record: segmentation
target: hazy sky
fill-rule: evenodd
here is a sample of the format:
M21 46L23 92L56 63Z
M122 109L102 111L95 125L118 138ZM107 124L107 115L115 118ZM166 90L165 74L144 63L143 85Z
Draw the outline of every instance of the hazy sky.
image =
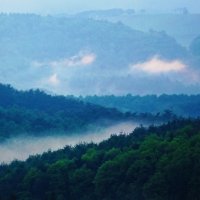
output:
M89 10L103 9L118 8L127 9L132 8L136 10L146 9L148 11L152 11L171 12L174 8L187 7L190 13L200 13L200 0L162 0L107 0L109 1L98 0L92 1L94 0L0 0L0 12L16 12L44 14L53 14L66 13L71 14L82 11Z

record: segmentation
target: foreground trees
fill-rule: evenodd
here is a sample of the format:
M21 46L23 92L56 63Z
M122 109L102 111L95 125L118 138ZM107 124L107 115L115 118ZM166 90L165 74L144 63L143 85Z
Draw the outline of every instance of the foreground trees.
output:
M116 199L139 199L143 200L162 199L176 199L180 200L199 199L200 178L200 161L199 157L200 149L200 119L179 119L160 126L139 127L129 134L112 135L108 140L103 141L98 144L92 143L81 143L73 147L69 146L54 152L48 151L41 155L31 156L24 162L17 160L8 165L3 163L0 167L0 193L3 199L7 199L12 194L17 199L89 199L94 199L98 200L103 199L107 200Z

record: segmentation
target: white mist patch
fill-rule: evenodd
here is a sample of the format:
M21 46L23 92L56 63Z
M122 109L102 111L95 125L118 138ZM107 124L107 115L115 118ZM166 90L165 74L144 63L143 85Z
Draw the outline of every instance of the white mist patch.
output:
M54 85L58 85L60 82L57 77L57 74L55 74L51 76L48 80L49 83Z
M40 62L36 61L33 61L31 64L32 67L38 68L42 67L45 63Z
M60 63L63 64L65 65L63 66L79 66L83 65L83 66L92 64L95 61L96 57L94 54L86 54L82 52L79 53L79 54L70 58L69 60L67 59Z
M73 95L78 96L95 95L125 95L129 93L133 95L138 95L155 94L159 95L164 93L171 94L177 93L192 94L198 94L200 90L200 70L178 60L174 61L169 61L159 60L159 57L155 57L148 61L149 62L140 63L130 66L125 66L121 68L104 67L99 68L97 63L94 62L96 57L94 54L82 51L71 57L67 57L60 60L56 60L55 62L44 63L34 62L28 74L26 72L26 78L21 85L20 89L25 86L32 85L30 88L39 88L50 91L55 94L60 95Z
M30 71L29 69L30 76L35 74L34 79L35 79L33 88L44 88L53 92L57 94L65 94L66 91L70 91L70 90L74 91L74 89L71 85L69 86L68 87L68 82L74 82L72 81L78 79L78 82L82 82L83 76L85 80L86 79L91 70L91 64L95 61L96 57L96 55L92 53L82 51L71 57L53 61L49 62L40 62L36 61L32 62L31 69Z
M9 163L15 159L19 160L23 160L27 159L30 155L42 154L42 153L47 151L50 149L53 151L60 149L62 149L64 146L69 145L73 146L81 142L89 142L94 141L92 142L98 143L104 140L109 138L111 134L117 134L117 135L123 132L127 134L132 132L138 125L139 124L129 123L120 123L120 124L108 128L103 131L71 136L58 136L52 137L52 136L36 138L37 137L23 137L23 136L10 139L4 143L0 145L0 163L4 162L5 163Z
M155 56L154 58L147 62L140 64L138 64L131 66L131 70L141 70L145 72L152 73L160 73L173 72L178 72L182 71L186 69L186 66L179 61L177 60L172 62L168 62L160 60Z
M51 62L49 65L54 67L58 67L62 66L65 67L69 67L84 66L89 65L93 63L96 57L94 57L96 56L92 54L88 55L84 55L80 54L75 56L74 56L69 59L65 59L58 61Z
M180 61L178 60L172 61L170 62L161 60L156 56L150 60L150 61L130 66L130 74L139 77L146 77L150 78L154 80L158 80L161 78L165 79L166 78L174 82L179 82L183 84L184 85L188 85L200 83L200 71L196 69L187 66ZM174 92L175 93L178 91Z
M73 56L69 58L64 58L56 61L48 62L40 62L36 61L32 62L32 66L36 67L37 68L45 66L56 67L68 67L85 66L90 65L95 61L96 57L96 55L94 54L81 51L76 55Z

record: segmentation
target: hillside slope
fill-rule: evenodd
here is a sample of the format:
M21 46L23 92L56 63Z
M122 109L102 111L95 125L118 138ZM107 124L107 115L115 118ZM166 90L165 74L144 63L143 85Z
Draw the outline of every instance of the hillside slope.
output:
M129 134L112 135L109 139L103 141L98 144L92 143L81 143L74 146L65 146L64 148L54 152L50 150L40 155L30 156L25 162L16 160L9 164L2 164L0 167L0 194L2 199L22 199L37 200L46 199L50 200L54 199L95 200L105 199L110 200L116 199L121 200L140 199L140 200L163 199L173 199L182 200L199 199L199 194L198 189L194 189L200 187L199 181L199 166L200 162L199 158L200 144L200 123L199 119L179 119L165 125L157 126L151 126L147 128L139 127Z
M4 142L7 139L15 137L20 135L42 137L40 136L63 135L67 136L75 134L84 134L87 132L93 132L122 122L143 123L161 123L175 119L176 115L168 111L159 116L146 113L147 115L131 113L123 113L114 108L106 108L102 106L91 103L86 103L68 96L55 96L49 95L44 92L39 90L19 91L13 88L9 85L0 84L0 94L1 92L0 101L0 141Z
M188 59L188 51L164 32L158 32L154 31L147 33L135 30L119 22L113 23L103 20L98 20L75 18L59 18L51 16L44 17L32 14L6 14L0 13L0 20L1 24L0 31L0 56L0 78L1 82L11 84L19 89L44 88L59 94L89 94L104 91L108 93L117 82L120 82L119 77L125 78L128 74L132 65L145 62L151 60L155 55L159 59L170 62L175 60L179 60L183 62ZM137 82L134 78L130 78L129 84ZM127 93L129 89L127 85L123 90ZM119 92L122 88L116 88ZM105 82L108 88L106 89Z
M155 95L135 96L130 95L132 94L128 94L124 96L116 96L112 95L102 96L93 96L79 97L79 99L83 101L97 104L102 106L109 107L114 107L121 111L126 112L126 111L133 112L143 113L147 112L150 113L155 114L160 112L161 113L165 110L170 110L174 113L179 116L190 117L199 117L200 115L200 95L183 95L185 94L175 95L177 94L169 95L163 94L159 96Z
M111 22L117 23L115 22L120 21L125 24L133 28L134 29L142 31L147 32L152 29L158 31L165 31L167 34L176 39L176 41L183 45L184 46L189 47L193 39L199 35L200 35L200 26L199 22L200 18L200 14L159 14L137 13L127 14L125 11L121 10L121 12L115 13L117 14L112 13L112 10L108 10L104 12L103 11L101 12L97 10L95 11L88 11L80 13L79 14L78 12L76 16L80 17L98 19L105 19Z

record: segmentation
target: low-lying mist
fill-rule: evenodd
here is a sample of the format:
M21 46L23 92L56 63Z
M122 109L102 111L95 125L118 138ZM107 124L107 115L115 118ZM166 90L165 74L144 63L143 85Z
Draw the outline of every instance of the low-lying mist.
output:
M36 137L27 137L21 136L9 139L5 142L0 145L0 153L1 151L0 159L0 163L9 163L15 159L19 160L23 160L27 159L30 155L43 154L41 153L48 151L50 148L52 152L53 151L60 149L62 149L64 146L69 145L73 146L79 143L84 142L88 143L91 142L98 143L104 140L109 138L111 134L117 134L117 135L123 132L123 133L127 134L132 132L138 125L139 124L128 122L124 123L121 123L114 126L112 126L108 128L103 131L97 132L85 133L77 135L67 136L63 136L56 135L58 136Z
M81 52L70 58L65 58L52 62L47 62L41 63L36 61L32 63L30 67L25 71L24 75L18 77L18 79L11 77L13 76L8 77L2 82L10 84L18 89L25 89L38 88L46 91L50 91L54 94L82 96L91 95L125 95L129 93L133 95L138 95L155 94L159 95L164 93L169 94L198 94L200 91L200 72L198 68L191 67L187 62L187 64L180 60L169 61L160 59L157 55L147 61L136 64L131 64L128 66L112 68L112 66L104 67L97 66L95 61L98 56L92 53L85 53Z

